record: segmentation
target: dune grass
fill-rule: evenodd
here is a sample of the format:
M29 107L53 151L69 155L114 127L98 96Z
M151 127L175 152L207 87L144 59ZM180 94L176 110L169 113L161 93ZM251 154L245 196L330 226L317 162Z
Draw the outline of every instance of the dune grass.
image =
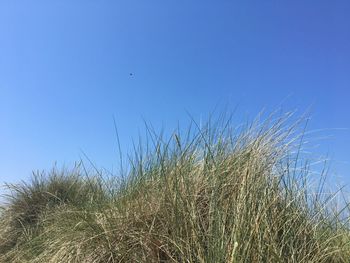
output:
M6 203L2 208L0 219L0 262L185 262L202 263L223 262L227 263L246 262L350 262L350 241L347 211L347 203L337 210L333 210L335 197L341 192L325 195L324 173L315 176L303 154L304 120L292 121L291 114L285 114L280 116L272 115L264 120L259 119L238 128L232 125L229 118L224 118L216 123L209 122L201 128L194 122L186 133L177 131L167 140L148 129L148 143L138 146L119 176L110 176L98 170L87 171L82 162L71 170L60 171L55 169L46 174L34 174L31 181L7 186Z

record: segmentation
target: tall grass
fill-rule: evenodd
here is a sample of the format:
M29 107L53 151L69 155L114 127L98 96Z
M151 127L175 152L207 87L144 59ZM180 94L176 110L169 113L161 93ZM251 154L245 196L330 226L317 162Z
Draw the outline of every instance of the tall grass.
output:
M0 224L0 262L187 262L200 263L223 262L227 263L244 262L349 262L350 256L348 217L344 215L348 207L346 203L338 210L331 209L337 193L324 195L324 174L319 175L318 184L314 184L315 177L303 154L304 120L292 121L291 113L280 116L272 115L264 120L259 119L235 129L228 118L199 127L196 123L185 133L178 130L167 140L148 129L148 143L138 146L123 173L117 177L109 177L98 170L87 172L84 165L80 164L72 170L61 172L54 170L47 174L36 174L30 183L7 185L7 203L2 209Z

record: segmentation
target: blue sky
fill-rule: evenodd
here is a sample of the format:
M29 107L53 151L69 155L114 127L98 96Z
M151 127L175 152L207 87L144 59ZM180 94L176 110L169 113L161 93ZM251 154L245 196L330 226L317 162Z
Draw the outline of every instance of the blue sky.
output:
M309 129L331 129L326 132L334 137L320 141L319 153L329 155L333 160L332 171L350 182L350 129L350 1L230 1L226 0L176 1L159 0L67 1L26 1L6 0L0 2L0 182L26 179L33 170L50 169L54 163L68 166L81 157L83 151L100 167L110 168L117 166L117 149L113 124L114 115L118 126L124 152L143 129L143 118L157 127L175 128L178 121L185 123L189 121L186 110L196 118L205 117L216 107L233 109L238 106L237 113L242 120L247 116L252 118L264 107L269 111L281 106L287 110L297 109L301 113L310 107L312 116ZM333 128L347 128L338 131Z

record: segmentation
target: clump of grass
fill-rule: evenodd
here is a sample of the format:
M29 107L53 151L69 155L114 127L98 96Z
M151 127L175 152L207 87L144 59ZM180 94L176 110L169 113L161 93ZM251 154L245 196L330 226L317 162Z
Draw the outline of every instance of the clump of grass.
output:
M6 184L5 186L9 193L3 196L7 204L2 208L1 221L2 230L0 232L0 250L2 253L13 250L26 244L40 235L43 230L43 222L48 212L53 211L58 207L65 205L71 205L82 208L86 207L89 205L95 205L104 198L106 194L101 183L96 179L84 177L79 170L79 165L70 171L59 171L55 168L48 174L41 172L34 173L29 183L23 182L16 184Z
M35 177L31 184L10 185L9 189L13 192L1 216L0 239L0 262L199 262L347 262L350 257L349 230L341 210L333 211L330 205L336 194L324 196L322 178L318 188L312 184L310 167L302 162L301 155L303 133L301 121L291 122L291 114L279 117L271 116L264 121L257 120L239 129L234 129L229 120L214 124L209 123L202 128L191 129L185 134L176 131L168 141L156 136L149 128L149 144L136 150L124 177L109 178L98 171L91 173L81 173L82 167L57 175L57 171L44 176Z

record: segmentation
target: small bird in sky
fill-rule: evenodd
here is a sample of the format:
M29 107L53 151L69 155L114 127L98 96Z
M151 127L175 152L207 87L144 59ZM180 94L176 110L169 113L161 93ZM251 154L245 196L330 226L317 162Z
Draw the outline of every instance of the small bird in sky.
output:
M133 73L129 73L129 76L133 76Z

